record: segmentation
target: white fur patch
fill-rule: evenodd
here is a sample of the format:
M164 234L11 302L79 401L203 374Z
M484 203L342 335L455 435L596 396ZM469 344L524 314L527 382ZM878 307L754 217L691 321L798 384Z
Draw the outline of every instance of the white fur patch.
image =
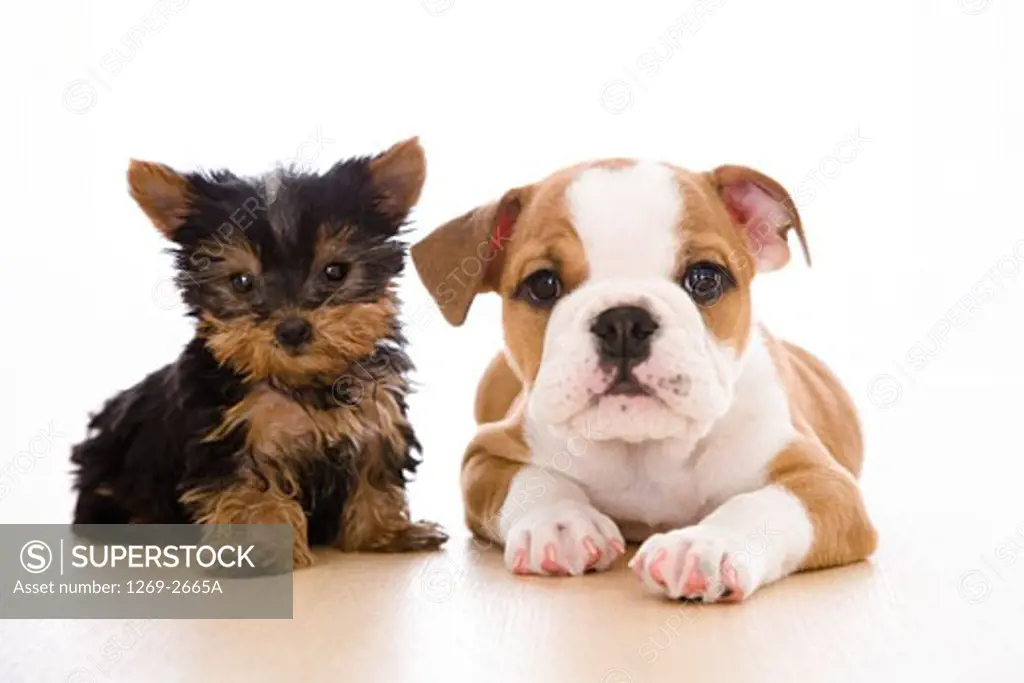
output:
M590 270L590 280L637 275L671 277L678 245L678 225L684 210L682 193L673 171L665 165L651 162L640 162L624 169L594 168L584 171L569 187L566 194L569 213L585 250Z
M744 600L760 587L794 571L810 549L814 536L813 527L801 502L785 489L773 485L733 497L698 524L651 537L641 545L630 565L646 586L654 592L663 593L674 599L682 597L714 602L724 597L734 600Z
M628 539L639 541L655 531L692 525L733 496L765 485L771 460L796 435L791 423L786 395L760 334L753 334L745 356L735 361L737 377L726 380L731 392L722 414L709 415L705 424L675 436L632 443L611 434L607 423L592 416L570 426L554 423L531 394L524 434L535 464L577 484L584 498L617 521Z
M763 484L769 464L781 450L798 436L792 424L787 392L778 375L760 330L755 327L745 354L742 371L734 385L735 398L728 412L718 420L706 438L694 465L700 480L717 483L714 487L714 495L708 498L709 506L716 507L735 494L750 490Z
M624 552L625 542L615 523L589 503L580 487L555 469L526 466L514 478L500 513L498 526L505 546L504 557L507 568L518 574L563 574L580 575L588 570L599 571L607 568Z

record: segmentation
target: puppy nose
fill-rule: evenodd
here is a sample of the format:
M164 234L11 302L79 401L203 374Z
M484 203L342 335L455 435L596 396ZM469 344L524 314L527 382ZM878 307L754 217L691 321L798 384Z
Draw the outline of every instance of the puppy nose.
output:
M296 317L291 317L281 322L275 329L275 336L281 345L292 348L297 347L309 340L312 332L312 328L306 320Z
M598 338L598 350L602 362L619 365L624 363L626 368L639 364L649 357L652 337L660 327L648 311L636 306L621 306L606 310L598 316L591 328L592 333Z

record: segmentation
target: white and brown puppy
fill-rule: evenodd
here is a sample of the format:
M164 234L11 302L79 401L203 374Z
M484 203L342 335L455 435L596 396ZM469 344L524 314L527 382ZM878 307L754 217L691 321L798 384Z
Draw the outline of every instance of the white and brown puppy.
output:
M416 268L449 322L460 326L476 293L494 291L502 295L506 349L495 358L479 385L476 409L480 429L466 452L461 476L470 530L504 545L506 566L516 573L557 575L607 569L624 551L626 541L643 542L630 565L648 587L676 599L737 600L794 571L832 566L863 559L873 552L877 541L856 482L863 458L860 431L852 401L822 363L800 348L772 338L756 320L751 301L753 275L782 267L789 259L786 232L795 229L806 252L801 224L792 200L779 183L749 168L728 166L697 174L668 164L615 159L572 166L443 225L411 249Z

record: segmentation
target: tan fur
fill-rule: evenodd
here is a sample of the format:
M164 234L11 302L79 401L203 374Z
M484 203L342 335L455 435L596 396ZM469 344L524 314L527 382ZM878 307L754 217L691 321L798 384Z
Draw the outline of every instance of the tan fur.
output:
M430 549L438 547L448 538L441 527L434 523L410 520L408 504L404 490L385 469L380 447L386 440L393 451L404 451L405 443L399 428L406 423L399 406L387 386L379 386L374 396L364 398L359 405L359 413L364 424L376 425L375 433L359 437L367 446L353 464L356 474L356 481L343 512L341 549L386 552Z
M501 201L480 207L446 223L411 248L415 268L448 322L453 325L461 325L476 294L483 291L493 291L495 287L494 274L500 272L507 242L494 235L494 228L505 217L517 215L524 191L516 189L508 191Z
M243 399L226 411L219 427L205 438L210 441L222 439L236 429L244 426L246 430L245 445L255 456L272 459L281 459L338 441L350 436L358 441L365 438L374 425L368 422L362 411L348 406L340 406L325 410L309 409L266 385L261 385L251 390ZM394 425L381 425L382 429Z
M196 510L195 522L201 524L291 524L294 531L292 560L294 569L313 565L314 559L307 542L307 520L299 503L294 500L291 495L280 488L275 480L269 480L265 490L254 477L224 489L215 490L205 489L195 489L182 495L181 504Z
M378 206L380 210L393 216L405 216L418 200L425 180L426 172L425 154L417 136L396 144L370 161L370 171L374 186L380 195Z
M201 247L196 251L195 258L199 271L197 279L201 282L216 279L224 279L226 286L230 286L229 279L231 275L242 273L261 274L262 265L254 244L244 239L236 239L225 241L215 239L205 241Z
M131 195L161 233L169 237L181 226L188 212L191 199L189 186L187 180L168 166L159 163L139 161L132 159L127 174Z
M325 267L330 264L344 259L353 230L352 226L344 226L335 231L329 224L323 224L318 230L316 243L314 247L314 257L311 272L321 271ZM343 290L339 287L338 292Z
M501 543L498 527L500 513L513 478L529 459L529 452L523 437L521 411L523 402L519 401L513 406L507 419L481 426L467 449L463 460L461 481L464 498L466 524L475 535Z
M199 248L189 257L191 269L179 277L188 277L193 283L204 287L206 293L225 317L233 317L243 320L251 311L251 305L247 296L236 291L232 284L232 276L250 272L255 278L260 275L262 268L256 245L252 244L241 235L228 231L227 235L219 235L212 239L205 240Z
M859 477L863 461L863 442L855 405L839 381L821 361L800 347L785 341L775 340L765 333L773 359L780 377L787 388L794 425L801 434L818 438L827 452L844 468Z
M814 540L810 550L798 569L805 570L848 564L869 557L877 548L877 534L869 519L854 476L835 462L816 440L807 440L788 445L773 461L769 478L772 482L787 489L802 501L814 529Z
M686 210L680 225L681 246L675 262L680 280L687 265L701 261L709 261L727 267L737 281L737 286L730 289L715 303L700 309L705 324L720 341L731 346L739 354L744 351L749 340L752 316L751 309L750 284L754 276L754 261L750 256L745 240L731 225L729 216L721 202L711 201L715 189L702 177L676 168L676 175L681 187Z
M800 569L813 569L850 563L870 556L877 547L877 534L868 516L856 480L863 462L863 443L854 405L845 390L823 363L803 349L787 342L775 340L765 333L766 341L780 377L787 389L794 426L803 437L780 452L771 465L769 480L787 489L803 502L815 531L814 542Z
M502 296L506 352L497 355L486 370L477 390L475 417L480 426L463 459L462 478L467 524L475 534L499 541L496 524L512 479L529 457L522 435L521 406L539 367L548 312L516 302L514 294L519 282L535 270L555 265L569 292L587 278L587 262L566 210L565 189L582 171L595 166L621 168L635 162L621 158L577 165L557 172L537 184L511 190L500 201L469 212L444 225L411 250L419 273L451 323L460 326L476 294L494 290ZM877 539L865 512L855 479L862 462L862 444L854 406L845 392L820 361L798 347L768 339L773 358L788 391L794 424L802 438L782 451L774 461L769 480L788 489L804 503L815 530L815 542L802 568L808 569L852 562L872 553ZM719 194L725 185L743 180L755 183L785 207L774 226L784 243L787 230L795 230L809 262L804 232L794 202L776 181L754 170L738 166L723 166L710 173L695 173L675 168L686 210L679 227L684 240L676 261L680 277L687 264L706 259L727 266L739 285L714 304L701 310L706 325L718 338L743 353L753 332L749 289L757 263L745 236L738 230ZM500 241L500 258L485 248L495 244L494 232L508 204L514 206L512 238Z
M474 416L477 423L481 424L499 421L505 418L509 409L522 390L522 384L517 373L511 366L505 353L499 352L488 366L478 385L474 410Z
M341 549L348 551L362 551L396 552L437 548L447 539L447 535L435 523L411 521L404 489L389 478L381 467L382 459L378 453L379 445L379 440L368 445L367 450L354 464L357 473L356 484L347 501L342 521Z
M248 316L223 320L204 314L198 330L219 363L229 365L242 374L251 382L259 382L274 377L286 383L303 384L319 379L330 383L348 371L348 360L368 356L373 352L377 341L389 334L397 309L392 297L387 295L376 302L317 308L305 316L315 331L308 347L301 355L291 355L275 342L275 327L288 313L283 313L263 322Z
M244 398L225 412L221 423L205 440L221 440L237 428L246 429L245 444L257 463L274 463L275 468L286 466L291 458L306 457L307 452L320 452L330 444L350 438L357 444L366 444L375 439L387 439L395 450L401 450L405 444L399 428L404 422L400 407L388 389L387 382L383 381L383 386L375 386L372 395L364 391L355 405L343 404L326 409L317 409L302 405L266 385L260 385L250 390Z
M394 452L404 452L405 443L401 428L405 423L401 408L390 389L390 382L402 383L401 376L382 379L360 393L358 402L320 410L302 405L266 384L256 385L243 399L226 411L221 424L206 439L222 439L236 429L245 429L245 449L252 455L250 483L237 485L225 493L202 491L190 492L183 502L200 505L201 515L218 519L226 515L242 515L237 500L261 500L258 481L270 481L272 500L286 499L294 503L300 492L301 471L304 459L318 457L331 444L348 438L364 448L352 463L358 477L343 512L343 550L398 551L438 547L447 537L436 524L409 521L405 493L399 483L388 478L381 447L385 441ZM294 529L305 538L305 517L302 526Z

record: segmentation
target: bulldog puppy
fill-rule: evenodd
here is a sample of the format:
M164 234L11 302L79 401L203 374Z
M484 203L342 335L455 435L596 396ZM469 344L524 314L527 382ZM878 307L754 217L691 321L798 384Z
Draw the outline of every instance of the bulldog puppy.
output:
M797 346L772 338L756 319L750 290L755 274L779 269L789 261L787 233L794 229L807 256L802 226L792 199L776 181L752 169L729 165L701 174L663 163L616 159L586 163L565 169L444 224L411 249L416 268L450 324L461 325L476 294L495 291L502 297L505 345L480 381L475 411L480 428L463 457L462 479L468 527L476 534L504 545L505 565L518 574L574 575L607 569L624 552L626 541L642 543L629 565L648 588L673 598L738 601L791 572L851 563L872 554L877 535L866 513L856 480L862 464L862 441L854 405L822 362Z

